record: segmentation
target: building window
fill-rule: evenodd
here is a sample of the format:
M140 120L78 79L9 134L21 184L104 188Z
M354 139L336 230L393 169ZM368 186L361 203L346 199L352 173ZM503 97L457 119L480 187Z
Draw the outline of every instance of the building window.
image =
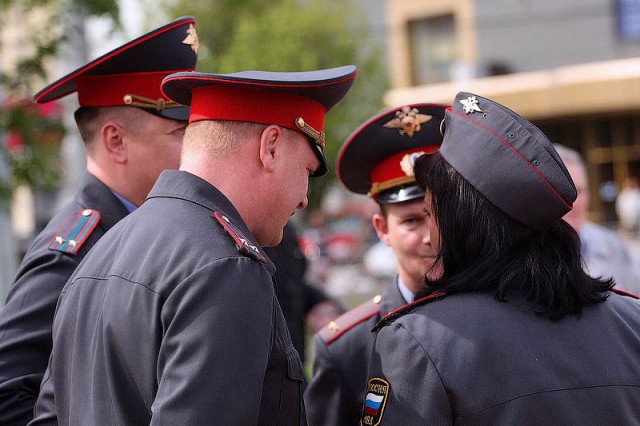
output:
M412 79L414 85L430 84L450 81L451 68L456 58L455 49L454 20L453 15L446 15L409 22L410 47L412 66Z

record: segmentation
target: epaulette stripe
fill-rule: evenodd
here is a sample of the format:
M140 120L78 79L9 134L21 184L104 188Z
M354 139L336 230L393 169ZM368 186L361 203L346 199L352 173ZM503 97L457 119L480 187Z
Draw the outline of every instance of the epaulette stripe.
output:
M225 217L216 211L214 211L214 217L233 239L240 253L241 253L258 261L266 265L267 260L256 247L252 247L247 241L248 241L242 232Z
M73 227L74 227L80 216L76 214L76 215L72 216L72 219L67 221L68 226L65 228L66 227L60 228L64 231L59 234L58 235L66 240L66 238ZM63 243L58 243L56 240L56 243L54 247L51 248L56 249Z
M337 318L334 322L340 326L347 325L349 320L356 316L356 320L366 311L365 315L368 315L368 310L375 307L379 312L378 305L371 301L365 303L344 314ZM325 327L320 333L321 337L325 337L327 334L331 334L332 332L329 328Z
M383 316L377 324L373 327L371 331L374 332L378 330L394 319L402 314L407 312L411 310L411 309L429 301L435 301L439 299L447 296L447 293L443 291L439 291L429 295L413 301L401 307L394 310Z
M349 330L356 325L365 321L373 317L378 314L380 311L379 309L375 311L366 316L361 318L360 321L358 321L352 324L348 327L343 328L341 331L332 337L325 341L327 345L333 342Z
M334 322L340 325L347 323L351 319L356 318L356 320L365 312L373 308L377 308L377 305L370 303L372 302L368 302L363 304L344 314L337 318ZM331 332L327 328L326 331Z
M76 254L85 242L87 237L91 234L99 222L101 215L98 211L94 211L89 220L84 226L76 238L77 244L72 250L68 251L70 253Z
M636 299L640 299L640 296L637 295L633 293L620 289L614 287L611 291L617 294L624 296L630 297Z
M56 239L57 235L54 235L54 236L50 241L48 245L50 249L53 249L58 246L57 245ZM70 220L71 221L74 216L70 216L65 222L61 228L61 230L66 228L66 227Z
M88 222L84 223L83 223L78 220L76 220L73 226L69 232L72 235L77 235L79 236L73 239L75 240L80 240L79 235L85 228ZM66 249L65 248L65 252L70 253L74 253L75 247L68 245Z
M48 248L50 250L57 251L69 254L77 254L95 228L101 219L101 215L99 211L91 209L85 209L71 214L65 223L51 241Z
M364 303L341 315L332 322L337 325L342 325L344 320L355 317L356 315L356 320L362 313L362 312L372 308L377 308L377 305L372 303L373 302L369 301ZM329 327L324 327L320 332L320 337L325 337L329 334L334 333Z

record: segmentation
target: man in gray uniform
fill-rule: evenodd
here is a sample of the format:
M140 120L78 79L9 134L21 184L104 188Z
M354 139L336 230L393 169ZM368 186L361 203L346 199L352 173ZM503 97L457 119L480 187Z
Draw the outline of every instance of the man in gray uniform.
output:
M443 142L440 151L417 159L414 168L417 182L425 191L425 212L431 219L431 241L437 249L436 267L426 274L426 286L416 294L415 301L380 319L370 364L361 425L449 425L453 424L480 425L640 424L640 304L636 297L612 289L613 281L589 277L582 269L579 238L573 227L561 219L572 207L577 191L563 162L543 133L521 116L493 101L468 93L459 93L445 117Z
M311 425L346 425L358 423L363 402L368 362L375 335L370 332L381 316L411 301L414 293L422 286L424 273L431 266L434 250L431 245L423 203L424 193L417 187L413 174L413 160L422 154L437 149L442 141L439 125L444 116L445 105L413 104L386 111L371 118L359 128L345 141L338 159L337 175L348 190L361 194L367 194L379 204L381 211L373 216L372 221L380 240L392 248L396 258L398 274L382 294L346 313L321 330L315 337L314 375L305 393L308 420Z
M0 311L0 425L24 425L33 418L33 409L51 351L51 331L55 307L63 286L91 248L112 226L143 202L162 170L178 167L183 135L189 115L189 109L170 101L161 93L160 84L163 78L173 72L194 70L196 64L198 47L193 18L184 17L140 37L106 54L44 88L34 98L36 103L46 103L77 91L80 107L74 115L84 142L87 158L87 170L73 199L61 209L35 239L22 261L4 307Z
M334 69L299 73L244 72L232 74L177 73L165 78L162 88L168 98L191 107L190 122L185 135L180 170L163 172L145 202L99 241L65 286L59 300L53 327L53 351L36 406L36 418L31 424L223 424L305 424L302 396L303 370L275 296L272 278L275 269L259 245L277 245L289 216L307 205L308 178L326 173L323 132L325 113L347 93L358 73L353 65Z

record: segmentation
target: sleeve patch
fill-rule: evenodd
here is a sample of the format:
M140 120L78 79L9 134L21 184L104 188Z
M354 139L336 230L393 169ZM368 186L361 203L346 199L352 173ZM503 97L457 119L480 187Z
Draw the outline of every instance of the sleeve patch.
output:
M214 212L214 216L220 224L234 240L239 252L244 255L265 264L267 263L267 259L265 257L255 245L251 244L250 240L234 225L230 221L226 216L222 215L216 211Z
M94 230L100 221L102 215L99 211L92 209L84 209L71 214L63 226L56 233L54 237L49 244L48 249L52 251L59 251L64 253L76 255L80 249Z
M382 378L371 378L367 383L366 394L362 413L361 424L377 426L381 423L390 389L390 384Z
M325 344L329 344L333 342L346 332L358 324L363 322L372 317L379 314L381 297L379 295L349 311L332 321L318 332L319 337L323 340Z

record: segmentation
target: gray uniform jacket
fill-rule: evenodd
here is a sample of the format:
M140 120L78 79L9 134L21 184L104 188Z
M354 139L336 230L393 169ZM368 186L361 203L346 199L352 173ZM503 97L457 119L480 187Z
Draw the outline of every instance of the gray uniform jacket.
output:
M640 305L637 299L612 293L606 302L584 308L581 317L568 316L556 322L538 316L523 303L497 301L490 293L463 293L449 296L421 306L379 330L372 355L362 424L405 425L517 425L635 425L640 424Z
M330 325L316 334L314 341L315 350L314 375L305 392L305 402L309 424L314 426L327 425L341 426L358 424L363 403L367 374L367 368L375 336L371 331L382 315L402 306L406 303L398 288L396 278L393 283L388 286L378 303L374 301L368 302L346 313L334 321L335 325Z
M272 278L274 267L257 246L237 211L218 190L200 178L183 171L164 171L143 205L120 222L97 243L66 285L59 300L53 327L53 351L36 406L36 418L31 424L112 425L140 425L145 424L188 425L212 424L229 425L297 425L305 423L302 396L303 370L275 296Z
M51 220L30 246L20 266L4 307L0 309L0 425L24 425L33 418L33 410L51 350L51 331L55 307L62 288L91 247L116 223L127 215L128 211L106 186L92 175L86 173L73 200L63 207ZM102 217L76 254L72 254L49 249L51 242L71 216L86 209L98 210Z

